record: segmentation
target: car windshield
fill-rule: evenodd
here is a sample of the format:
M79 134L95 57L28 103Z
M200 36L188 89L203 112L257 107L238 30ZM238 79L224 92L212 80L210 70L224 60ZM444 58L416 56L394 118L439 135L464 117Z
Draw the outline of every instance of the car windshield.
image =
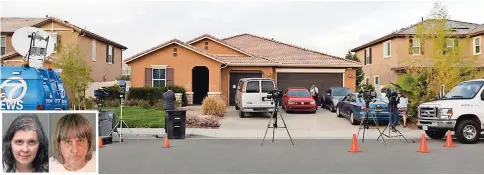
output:
M350 89L342 88L340 89L333 89L333 96L345 96L350 93L351 93L351 90Z
M311 96L308 90L289 90L288 92L288 96L295 97L309 97Z
M456 86L448 93L442 98L444 99L460 99L473 98L478 92L482 87L484 85L484 81L471 81L469 82L461 83Z

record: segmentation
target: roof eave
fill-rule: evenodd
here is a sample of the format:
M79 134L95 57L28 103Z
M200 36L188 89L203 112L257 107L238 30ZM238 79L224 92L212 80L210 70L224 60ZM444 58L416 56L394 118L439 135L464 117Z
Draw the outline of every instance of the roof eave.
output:
M355 48L350 51L352 52L356 52L358 51L366 48L377 44L387 40L392 39L396 37L404 37L413 34L390 34L377 39L365 44Z
M214 39L210 36L204 36L199 38L188 42L187 44L190 45L197 42L202 40L204 39L208 39L217 43L225 46L235 50L248 56L252 56L250 57L254 56L240 49L236 48L235 47L223 42L224 41L219 41Z
M211 59L220 63L225 64L227 64L226 63L219 59L215 57L189 47L190 46L187 46L182 43L178 42L178 40L174 40L170 42L168 42L156 48L154 48L150 51L147 51L149 52L144 51L142 52L147 52L131 58L128 58L124 61L122 61L126 64L130 64L129 63L151 53L168 46L172 44L176 44L185 48L193 51Z

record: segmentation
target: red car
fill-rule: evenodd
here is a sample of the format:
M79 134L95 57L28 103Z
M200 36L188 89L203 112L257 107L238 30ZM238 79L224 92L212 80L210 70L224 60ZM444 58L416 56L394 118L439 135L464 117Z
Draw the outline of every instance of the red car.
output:
M286 112L293 111L304 111L311 112L315 113L317 110L317 106L315 101L307 88L288 88L287 92L283 95L282 101L283 101L282 107Z

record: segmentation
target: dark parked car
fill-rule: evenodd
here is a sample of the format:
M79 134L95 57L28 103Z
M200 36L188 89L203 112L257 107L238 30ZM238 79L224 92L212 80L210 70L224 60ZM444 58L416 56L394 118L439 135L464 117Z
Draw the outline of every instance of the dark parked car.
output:
M315 101L307 88L288 88L287 92L283 95L282 101L283 101L282 107L286 112L295 111L305 111L315 113L317 109L317 106Z
M344 117L348 118L351 124L355 125L359 124L363 117L365 117L366 111L366 105L364 100L362 96L357 93L350 93L342 99L337 103L336 108L336 115L339 117ZM389 121L390 115L387 103L385 103L378 98L375 102L371 102L369 105L368 116L368 120L370 124L376 123L388 123Z
M326 92L325 96L323 97L322 98L321 108L326 108L330 110L331 112L335 112L336 110L336 105L340 99L353 92L352 91L350 88L340 87L330 87Z

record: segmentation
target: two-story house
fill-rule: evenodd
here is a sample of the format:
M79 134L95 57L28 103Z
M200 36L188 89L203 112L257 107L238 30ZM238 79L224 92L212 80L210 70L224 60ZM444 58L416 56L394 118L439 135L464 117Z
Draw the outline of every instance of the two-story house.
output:
M122 52L128 48L113 41L65 21L54 17L36 18L2 17L1 20L1 61L7 66L18 66L24 64L23 56L17 53L13 47L12 42L12 36L15 31L23 27L36 27L42 29L50 34L56 40L54 52L44 64L46 67L52 63L52 60L58 59L60 55L58 46L70 45L77 46L86 63L92 68L91 75L94 82L98 82L113 81L117 79L121 76L122 62Z
M425 60L430 55L429 53L434 46L429 42L420 41L418 38L411 38L417 34L417 25L425 21L420 22L367 43L350 50L355 53L364 65L363 69L365 76L365 80L361 83L373 84L376 88L380 88L391 83L395 83L399 75L403 73L405 68L409 65L410 60L416 59ZM480 66L484 67L484 54L482 54L482 39L484 39L484 25L466 22L451 20L447 20L446 25L448 29L457 33L457 38L448 38L445 48L451 49L457 45L461 48L461 56L464 58L476 58L481 64Z

